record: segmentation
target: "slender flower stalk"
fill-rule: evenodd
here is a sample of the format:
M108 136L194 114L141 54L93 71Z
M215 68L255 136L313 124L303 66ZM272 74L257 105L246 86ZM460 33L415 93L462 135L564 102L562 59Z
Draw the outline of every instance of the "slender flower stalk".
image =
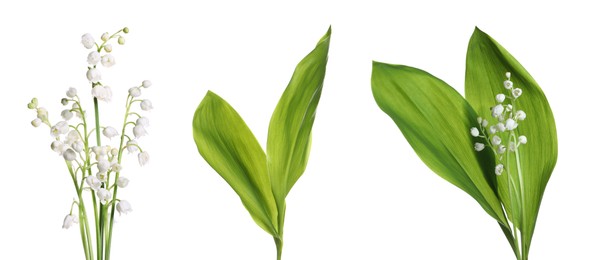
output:
M126 128L142 127L142 135L147 135L148 119L137 112L152 109L152 102L141 105L146 99L138 99L142 93L141 89L151 87L151 82L147 80L138 85L130 88L125 106L124 120L121 129L102 125L99 106L101 102L110 102L114 93L123 93L120 89L110 87L104 84L100 67L109 68L116 65L114 56L110 52L114 49L109 42L115 41L122 46L125 42L122 35L130 32L126 27L112 34L103 33L99 42L95 41L91 34L83 34L81 42L85 48L91 50L86 57L88 65L86 75L91 88L89 92L93 97L94 127L91 124L76 88L69 88L61 102L66 108L60 114L62 120L53 125L49 120L48 112L44 107L39 107L37 98L33 98L27 107L36 112L37 116L31 123L35 128L45 124L49 127L52 140L50 148L65 161L77 195L69 212L64 219L62 226L65 230L78 224L80 229L81 239L86 260L103 260L110 259L112 237L116 211L123 215L132 212L131 202L118 198L118 188L125 188L130 180L122 175L123 151L127 149L130 153L138 151L142 154L139 158L140 165L145 165L149 158L148 153L142 149L137 140L126 134ZM85 202L86 194L90 195L92 215L88 213ZM103 145L102 141L108 142L117 137L119 142L118 146ZM90 227L94 216L94 232ZM102 135L107 139L101 141Z

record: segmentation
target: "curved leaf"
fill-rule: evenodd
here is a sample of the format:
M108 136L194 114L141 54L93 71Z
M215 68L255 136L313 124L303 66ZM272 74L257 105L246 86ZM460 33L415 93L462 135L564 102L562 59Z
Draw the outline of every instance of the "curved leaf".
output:
M199 151L202 156L236 192L256 223L271 235L277 235L278 228L276 203L272 193L267 170L265 154L253 134L238 113L225 101L214 93L209 91L196 110L193 121L193 136Z
M272 188L276 201L280 202L284 200L290 190L306 168L311 142L311 132L315 117L317 107L321 94L327 63L331 32L331 27L320 40L314 50L299 62L288 85L278 103L270 120L267 144L267 151L268 167ZM279 205L280 213L282 205Z
M490 117L490 106L495 103L495 94L507 92L503 86L505 72L511 72L514 86L523 89L522 96L516 100L516 107L528 114L526 120L520 122L519 133L527 136L528 142L518 153L521 162L524 179L524 192L525 206L523 213L523 223L520 227L526 247L524 252L527 256L534 230L538 212L545 188L557 160L558 148L557 136L554 118L548 102L542 90L532 77L514 57L498 43L488 35L476 28L468 45L465 85L466 98L480 115ZM500 189L508 189L501 181ZM507 195L502 194L502 198L506 201Z
M488 157L478 156L473 147L475 140L469 134L470 127L477 124L475 112L462 96L446 83L424 71L411 67L374 62L372 73L372 89L374 97L379 107L393 119L407 140L421 159L430 169L443 178L471 195L483 208L490 215L503 225L508 226L499 200L494 192L492 179L486 179L486 169L493 168L493 156Z

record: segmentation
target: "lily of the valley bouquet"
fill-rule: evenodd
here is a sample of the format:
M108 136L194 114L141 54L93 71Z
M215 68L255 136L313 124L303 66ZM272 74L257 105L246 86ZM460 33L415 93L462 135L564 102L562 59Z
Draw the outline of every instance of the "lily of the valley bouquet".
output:
M151 86L151 82L146 80L128 90L122 121L121 128L117 129L111 126L101 125L101 120L99 106L111 102L112 93L121 94L120 89L113 90L101 80L101 69L107 69L115 65L115 58L111 53L115 42L120 45L125 44L125 38L121 35L129 32L127 27L112 34L106 33L102 34L98 42L89 34L83 34L81 44L91 52L87 55L88 69L85 73L91 87L85 90L92 94L92 114L87 113L86 107L90 104L81 99L76 88L69 88L61 102L65 108L61 113L61 121L51 121L46 109L39 106L37 98L33 98L27 108L36 111L37 116L31 123L35 128L47 124L52 141L50 147L64 162L73 184L76 196L63 222L63 228L68 229L76 224L79 226L85 259L110 259L112 237L116 211L121 215L132 211L131 203L119 198L118 190L126 187L129 182L128 175L122 166L124 155L137 154L138 163L142 166L149 162L149 154L141 148L139 140L147 134L148 119L140 114L140 110L147 111L152 109L151 100L141 98L142 91ZM114 117L109 115L109 119Z

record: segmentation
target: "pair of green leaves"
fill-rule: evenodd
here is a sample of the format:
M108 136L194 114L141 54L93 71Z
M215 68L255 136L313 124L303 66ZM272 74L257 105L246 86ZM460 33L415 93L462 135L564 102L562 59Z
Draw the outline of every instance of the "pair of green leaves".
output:
M321 94L326 67L331 33L331 27L328 32L321 38L314 50L307 55L297 66L287 87L280 99L270 120L267 144L267 155L263 150L253 134L238 113L224 100L212 92L208 92L196 110L193 120L193 134L195 142L201 155L226 181L239 196L244 205L256 223L275 238L279 260L281 256L284 218L286 205L285 200L290 190L306 169L311 142L311 132L315 117L316 110Z
M557 137L554 118L546 97L537 83L512 55L488 35L476 28L468 46L465 83L466 100L448 84L424 71L411 67L374 62L371 81L373 94L379 107L392 118L417 154L428 167L443 178L471 195L482 207L486 212L499 222L514 251L518 255L510 227L502 205L510 205L507 193L508 188L505 182L496 180L494 171L495 159L492 152L486 151L478 153L473 149L474 139L468 133L469 128L478 125L477 118L479 114L491 122L490 106L495 103L495 94L506 92L502 83L505 72L512 72L512 82L524 90L519 104L520 108L528 112L528 120L521 122L520 133L529 137L527 147L519 150L524 177L525 201L523 212L513 212L511 208L505 208L508 215L523 214L523 223L515 223L522 233L523 255L527 257L539 209L545 188L557 160Z

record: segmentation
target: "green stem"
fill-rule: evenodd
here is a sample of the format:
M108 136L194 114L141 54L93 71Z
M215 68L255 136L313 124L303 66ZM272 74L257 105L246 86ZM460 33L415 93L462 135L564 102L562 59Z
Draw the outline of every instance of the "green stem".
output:
M76 178L70 162L66 161L67 167L71 176L73 182L75 186L76 191L79 200L78 204L79 210L79 221L81 232L81 239L82 241L86 259L93 260L92 249L92 243L89 237L88 224L86 220L86 212L83 201L81 190L76 180Z
M283 243L282 238L274 237L274 239L276 247L277 256L277 260L281 260L282 251Z

